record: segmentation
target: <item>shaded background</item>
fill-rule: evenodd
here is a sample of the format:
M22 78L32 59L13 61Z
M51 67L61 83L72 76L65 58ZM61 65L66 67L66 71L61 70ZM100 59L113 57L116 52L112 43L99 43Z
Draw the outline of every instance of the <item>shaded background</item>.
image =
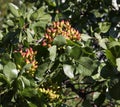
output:
M0 0L0 27L1 29L2 21L4 17L7 13L7 6L9 2L14 2L12 3L18 4L19 2L19 0Z

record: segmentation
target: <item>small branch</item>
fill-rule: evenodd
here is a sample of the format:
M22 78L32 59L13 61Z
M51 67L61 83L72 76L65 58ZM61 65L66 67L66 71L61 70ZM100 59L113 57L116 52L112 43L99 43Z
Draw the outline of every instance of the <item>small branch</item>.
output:
M69 81L69 83L67 80L66 85L67 88L71 88L71 90L77 94L77 95L83 99L86 99L86 96L91 93L95 92L96 91L92 91L86 92L88 91L80 89L76 89L73 84Z
M87 98L86 97L86 92L85 92L81 90L76 89L73 84L69 82L70 83L66 83L66 87L68 88L72 88L70 89L77 94L77 95L83 99Z
M44 37L36 41L36 44L38 44L44 40Z

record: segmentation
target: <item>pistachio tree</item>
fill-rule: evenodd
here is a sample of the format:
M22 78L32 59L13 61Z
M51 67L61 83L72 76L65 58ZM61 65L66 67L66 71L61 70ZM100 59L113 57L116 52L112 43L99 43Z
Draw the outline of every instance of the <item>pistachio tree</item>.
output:
M20 0L16 3L9 2L7 5L7 14L2 17L2 23L0 31L0 107L67 107L116 107L120 106L120 38L120 13L120 5L119 1L115 0Z

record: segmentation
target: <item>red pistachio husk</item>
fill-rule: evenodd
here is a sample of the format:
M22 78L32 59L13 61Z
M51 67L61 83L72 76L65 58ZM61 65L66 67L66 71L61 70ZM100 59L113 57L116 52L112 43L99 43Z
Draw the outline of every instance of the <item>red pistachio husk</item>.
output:
M35 72L37 67L39 66L37 65L38 63L35 58L35 55L38 53L36 51L32 51L34 50L30 47L31 48L27 48L26 50L21 49L21 50L15 52L19 52L24 59L27 65L28 64L32 64L32 65L29 71L26 72L30 74L33 76Z
M42 46L46 46L50 47L51 46L53 41L55 37L61 35L65 37L67 39L74 41L79 41L80 39L80 35L79 31L75 29L72 27L71 26L69 22L70 21L66 21L62 20L62 21L53 22L52 25L47 28L44 37L45 35L45 38L42 43Z

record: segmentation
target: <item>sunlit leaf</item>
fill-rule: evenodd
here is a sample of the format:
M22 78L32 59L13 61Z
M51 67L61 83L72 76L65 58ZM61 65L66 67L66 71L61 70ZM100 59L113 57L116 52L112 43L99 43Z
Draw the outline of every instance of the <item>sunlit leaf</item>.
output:
M87 41L93 37L88 36L90 35L85 34L81 34L81 39L85 41Z
M51 61L55 61L57 48L56 46L53 46L48 49L48 50L50 54L50 56L49 56Z
M26 32L27 34L27 40L28 42L32 42L33 40L33 36L29 29L28 28Z
M120 42L116 41L112 41L114 42L110 42L108 45L109 48L114 48L112 47L119 46L120 48Z
M94 92L93 96L93 100L96 100L99 96L101 93L99 92Z
M2 40L3 36L1 29L0 32L0 40Z
M110 50L105 50L105 52L107 59L109 59L112 64L115 65L116 65L115 62L116 64L115 58Z
M11 20L7 20L6 23L10 26L14 26L14 22Z
M10 62L8 62L8 64L4 66L3 72L5 75L9 80L13 80L13 79L17 78L19 72L18 71L16 68L16 65L14 63Z
M56 7L56 3L55 0L45 0L48 4L49 5L55 7Z
M116 60L117 70L120 71L120 58L117 58Z
M102 49L107 49L106 42L108 42L108 39L106 38L102 38L101 35L100 35L96 33L95 32L95 37L96 37L99 43L100 47L104 48Z
M74 72L74 67L71 65L65 64L64 63L63 68L65 75L69 77L70 78L74 78L74 74L73 70Z
M99 27L102 33L105 33L110 29L111 23L107 22L100 22L99 25Z
M17 6L12 3L8 3L10 4L8 5L11 12L14 16L19 17L20 16L19 9Z

